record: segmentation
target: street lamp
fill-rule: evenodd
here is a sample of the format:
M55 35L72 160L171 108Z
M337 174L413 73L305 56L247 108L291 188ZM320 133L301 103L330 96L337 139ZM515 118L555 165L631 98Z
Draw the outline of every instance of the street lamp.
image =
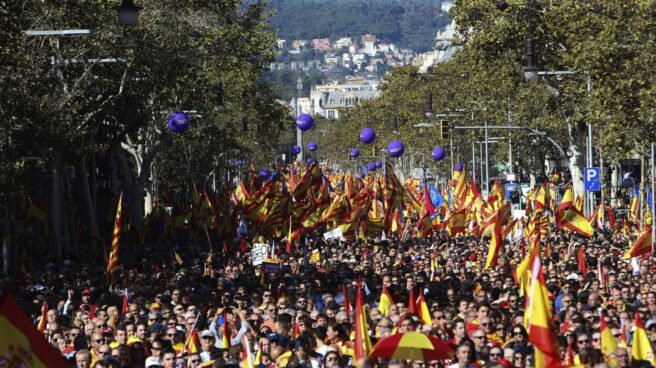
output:
M525 79L528 81L535 79L538 75L538 70L537 65L535 60L534 47L534 40L531 38L527 38L525 42L526 47L527 61L527 65L523 67Z
M117 12L119 23L123 26L133 26L137 24L139 19L139 12L142 7L135 5L133 0L122 0L121 4L117 8Z

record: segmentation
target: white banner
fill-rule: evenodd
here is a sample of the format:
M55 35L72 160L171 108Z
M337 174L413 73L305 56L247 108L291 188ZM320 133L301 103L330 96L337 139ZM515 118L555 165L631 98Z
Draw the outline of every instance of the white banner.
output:
M256 266L261 265L268 256L268 254L270 247L268 244L256 243L254 245L253 243L252 254L253 265Z

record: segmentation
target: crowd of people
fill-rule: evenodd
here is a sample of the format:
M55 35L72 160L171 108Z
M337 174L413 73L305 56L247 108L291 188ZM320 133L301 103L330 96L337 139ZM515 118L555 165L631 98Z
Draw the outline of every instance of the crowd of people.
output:
M164 245L148 245L134 251L134 261L123 262L113 283L108 285L102 265L89 263L82 257L31 270L20 285L10 284L21 305L38 326L44 301L48 303L44 335L74 367L82 368L187 367L268 368L374 366L426 368L449 367L534 367L535 350L524 325L526 296L521 292L513 273L527 253L520 239L505 240L496 265L484 271L489 240L466 236L451 239L436 231L427 239L387 237L345 242L309 234L288 254L282 249L276 250L280 270L264 274L262 265L254 268L251 253L232 249L209 252L207 245L180 247L180 262L173 262ZM562 363L590 367L650 366L650 362L631 360L631 349L635 315L639 315L652 342L656 341L656 291L652 256L629 262L622 257L630 241L622 232L600 231L591 239L553 229L544 239L541 256ZM373 344L392 334L413 331L431 335L447 343L454 352L450 360L410 361L395 359L355 359L354 306L358 278L361 277L368 331ZM409 312L410 295L423 295L430 311L431 324ZM611 355L601 353L600 321L603 317L618 345ZM385 287L393 303L382 311L378 303ZM582 272L577 250L583 244L588 273Z

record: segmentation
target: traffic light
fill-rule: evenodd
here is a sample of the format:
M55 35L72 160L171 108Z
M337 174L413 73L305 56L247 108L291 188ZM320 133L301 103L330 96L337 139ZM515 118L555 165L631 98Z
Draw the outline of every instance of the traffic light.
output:
M446 120L440 120L440 138L441 140L445 140L449 139L449 122Z

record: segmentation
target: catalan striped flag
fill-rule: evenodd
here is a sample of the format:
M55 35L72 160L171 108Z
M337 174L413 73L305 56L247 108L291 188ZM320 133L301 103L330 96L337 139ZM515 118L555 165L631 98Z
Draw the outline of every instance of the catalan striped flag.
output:
M2 357L3 366L12 367L57 368L66 368L70 366L63 358L60 352L47 341L34 327L33 323L21 309L13 296L10 292L4 291L0 296L0 357ZM44 322L46 317L43 317Z
M110 283L113 282L115 273L118 268L119 252L120 239L121 229L121 221L122 199L122 192L119 197L119 198L115 220L112 241L111 248L108 260L107 268L107 272Z

